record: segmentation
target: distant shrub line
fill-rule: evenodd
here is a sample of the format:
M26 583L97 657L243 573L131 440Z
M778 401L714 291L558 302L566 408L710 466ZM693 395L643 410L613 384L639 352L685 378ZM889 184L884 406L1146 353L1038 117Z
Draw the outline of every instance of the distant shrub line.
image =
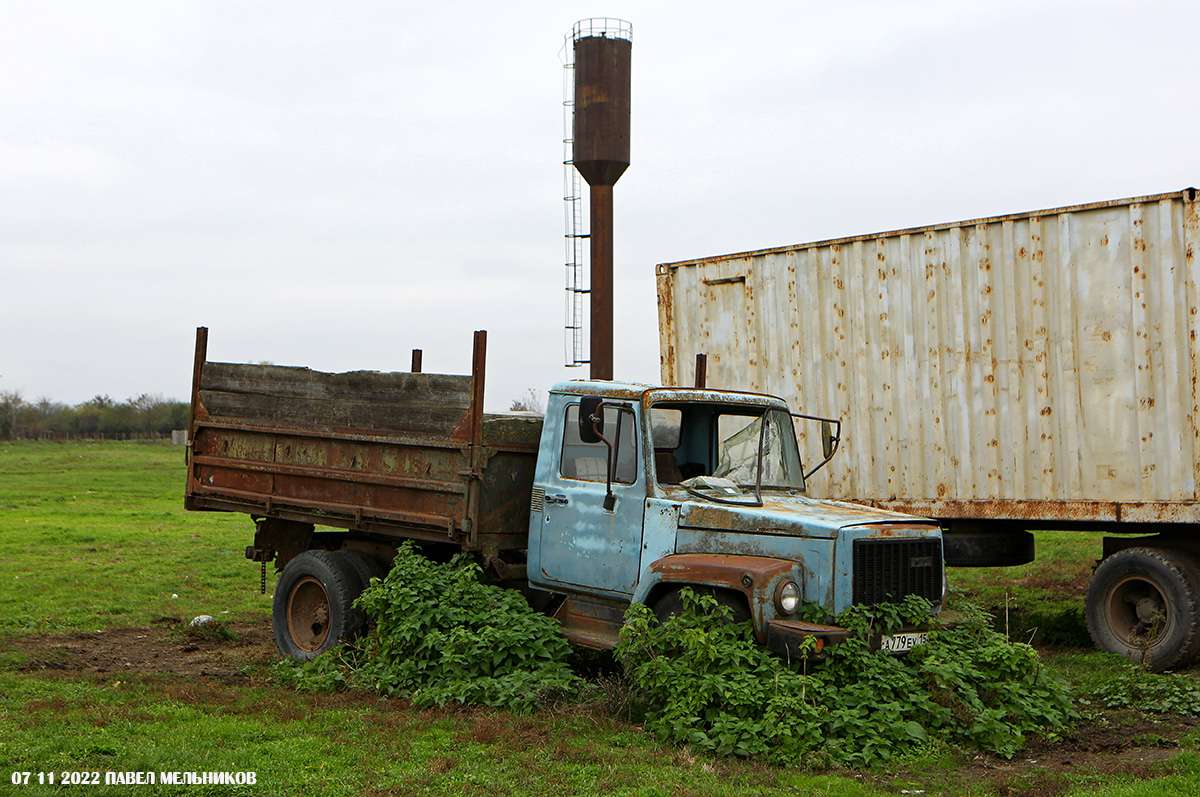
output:
M26 402L18 392L0 392L0 440L37 439L50 440L81 439L157 439L170 435L172 430L186 428L189 415L189 403L165 399L157 395L145 394L119 402L107 396L97 396L85 402L72 406L42 398L34 402Z

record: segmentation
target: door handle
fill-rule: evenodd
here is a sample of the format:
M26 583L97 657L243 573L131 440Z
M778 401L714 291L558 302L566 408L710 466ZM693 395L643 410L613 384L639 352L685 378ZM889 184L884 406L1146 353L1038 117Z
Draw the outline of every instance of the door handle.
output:
M561 495L547 495L544 500L546 504L560 504L564 505L568 503L567 496L559 494Z

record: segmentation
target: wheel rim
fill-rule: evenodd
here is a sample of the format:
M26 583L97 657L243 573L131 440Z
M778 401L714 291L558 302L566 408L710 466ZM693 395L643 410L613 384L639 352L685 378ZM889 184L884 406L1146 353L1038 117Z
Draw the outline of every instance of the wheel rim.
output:
M293 587L289 596L287 612L287 623L290 636L298 648L310 652L319 650L329 635L330 603L327 592L319 580L311 576L306 576L298 581Z
M1133 650L1152 649L1166 637L1172 618L1168 600L1154 582L1141 576L1131 575L1119 580L1110 591L1105 606L1106 620L1116 637L1126 643Z

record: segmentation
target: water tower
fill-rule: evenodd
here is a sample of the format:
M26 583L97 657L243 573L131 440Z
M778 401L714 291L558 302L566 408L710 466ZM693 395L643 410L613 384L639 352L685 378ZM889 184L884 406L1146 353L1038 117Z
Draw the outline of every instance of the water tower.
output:
M567 103L572 110L570 163L589 185L589 220L590 278L587 292L567 284L577 294L590 292L590 378L609 380L613 379L613 186L629 165L631 44L632 26L627 21L605 18L582 20L574 25L571 33L568 68L573 74L573 92ZM581 237L576 230L568 230L569 248ZM576 313L574 328L568 320L568 329L582 330ZM578 199L577 192L568 191L568 201Z

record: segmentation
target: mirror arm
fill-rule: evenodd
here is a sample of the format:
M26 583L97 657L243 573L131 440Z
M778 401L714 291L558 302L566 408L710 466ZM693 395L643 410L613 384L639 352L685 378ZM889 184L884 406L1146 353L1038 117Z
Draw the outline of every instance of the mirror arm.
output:
M832 446L828 454L825 458L802 477L806 480L830 462L840 447L842 421L841 420L801 414L796 413L792 413L793 417L802 419L822 422L832 424L836 429L833 433L831 439Z

